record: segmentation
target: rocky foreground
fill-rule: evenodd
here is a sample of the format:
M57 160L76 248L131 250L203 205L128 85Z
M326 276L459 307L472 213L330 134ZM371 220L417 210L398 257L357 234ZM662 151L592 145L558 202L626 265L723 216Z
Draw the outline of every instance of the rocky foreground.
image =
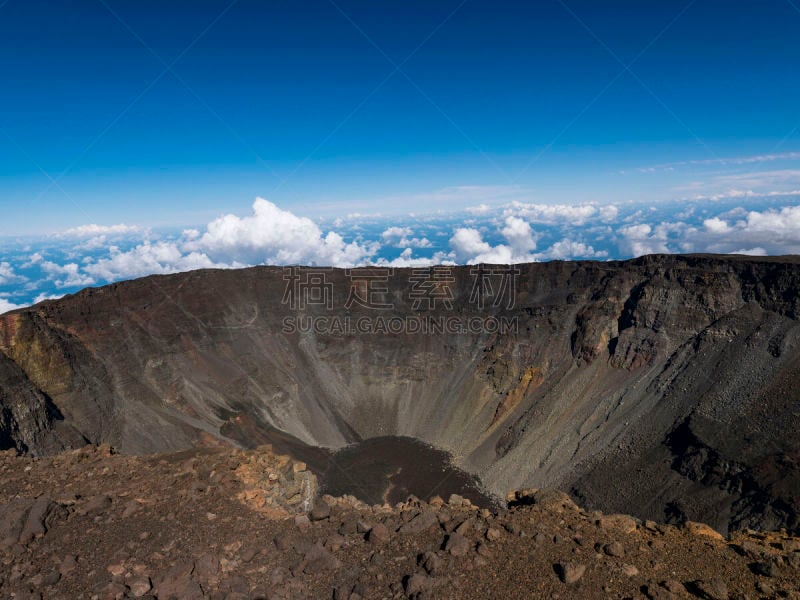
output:
M457 496L425 502L412 498L398 505L368 506L351 497L317 496L316 479L302 464L263 447L251 452L218 447L139 457L113 454L109 447L88 447L45 458L18 457L14 451L0 455L0 595L4 598L218 598L222 599L287 598L619 598L800 598L800 539L781 533L738 532L727 539L705 525L693 523L675 526L582 510L563 493L550 490L522 490L509 495L508 509L479 509Z

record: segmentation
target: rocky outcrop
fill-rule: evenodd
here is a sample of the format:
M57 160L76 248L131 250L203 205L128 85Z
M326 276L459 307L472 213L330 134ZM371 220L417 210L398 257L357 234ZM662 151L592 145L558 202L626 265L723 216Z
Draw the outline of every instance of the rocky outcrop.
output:
M561 262L521 265L513 286L501 278L484 287L482 278L498 276L492 269L394 270L373 297L364 295L373 271L261 267L237 271L202 271L143 279L90 290L0 317L0 351L23 381L4 374L0 386L20 397L40 398L36 416L5 418L6 445L44 453L68 443L47 433L60 422L91 442L107 442L127 453L165 452L219 441L252 447L269 442L311 464L316 449L333 450L374 437L413 437L451 453L459 467L475 475L495 494L522 487L561 487L592 507L650 518L707 521L721 530L746 526L797 527L798 489L800 342L800 264L792 257L651 256L624 262ZM394 325L428 318L434 325L426 332L405 333ZM679 435L687 422L698 441L683 447ZM302 286L321 281L319 296L302 296ZM371 327L365 332L346 328L362 318ZM420 299L427 289L441 294Z
M319 490L317 477L307 469L305 463L292 460L290 456L275 454L271 446L262 446L253 453L246 456L235 470L236 475L242 483L244 490L238 495L239 499L256 511L279 516L302 511L309 512L313 506Z
M70 426L63 423L63 416L47 395L37 388L18 365L0 353L0 450L13 449L21 453L37 454L54 452L69 446L80 446L86 443L85 439Z
M56 520L66 516L66 510L45 496L41 496L37 498L16 498L4 505L0 506L0 546L9 547L15 544L27 544L37 537L43 536Z

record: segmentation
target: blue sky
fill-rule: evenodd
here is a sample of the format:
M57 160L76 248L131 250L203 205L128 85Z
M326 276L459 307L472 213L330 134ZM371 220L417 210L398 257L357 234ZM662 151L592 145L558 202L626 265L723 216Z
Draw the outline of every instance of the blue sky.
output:
M418 261L468 262L476 259L623 258L647 251L796 252L800 245L794 211L800 188L800 43L800 4L790 0L736 3L708 0L668 3L555 1L535 2L310 0L306 2L239 0L167 2L0 0L0 309L130 276L205 266L236 266L293 259L340 264L398 260L404 251ZM310 240L306 249L283 230ZM544 221L541 206L557 206Z

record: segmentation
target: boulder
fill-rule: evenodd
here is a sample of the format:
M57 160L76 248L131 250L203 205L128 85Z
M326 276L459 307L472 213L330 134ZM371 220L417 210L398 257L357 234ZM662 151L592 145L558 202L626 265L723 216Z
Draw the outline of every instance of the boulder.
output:
M416 534L421 533L439 524L439 521L435 511L431 510L425 510L417 515L408 522L404 524L398 529L399 533L406 534Z

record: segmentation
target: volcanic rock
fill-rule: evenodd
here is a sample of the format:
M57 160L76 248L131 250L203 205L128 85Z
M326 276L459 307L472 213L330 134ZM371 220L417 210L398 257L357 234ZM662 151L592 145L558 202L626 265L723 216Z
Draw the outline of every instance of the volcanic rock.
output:
M329 505L323 501L318 501L314 506L309 515L309 516L312 521L318 521L329 518L331 514L331 510Z
M380 544L384 543L388 541L390 537L390 533L388 529L385 525L381 523L377 523L372 527L368 533L367 539L373 543Z
M472 545L470 541L460 533L454 532L449 535L445 544L445 550L454 556L464 556L472 549Z
M575 583L584 576L587 567L584 565L573 563L559 563L553 567L562 583L571 584Z
M436 526L439 522L435 511L431 510L425 510L414 517L408 522L404 524L398 529L399 533L406 534L417 534Z
M708 600L728 600L729 596L728 585L721 579L716 578L708 580L699 580L693 583L692 588L698 597Z

